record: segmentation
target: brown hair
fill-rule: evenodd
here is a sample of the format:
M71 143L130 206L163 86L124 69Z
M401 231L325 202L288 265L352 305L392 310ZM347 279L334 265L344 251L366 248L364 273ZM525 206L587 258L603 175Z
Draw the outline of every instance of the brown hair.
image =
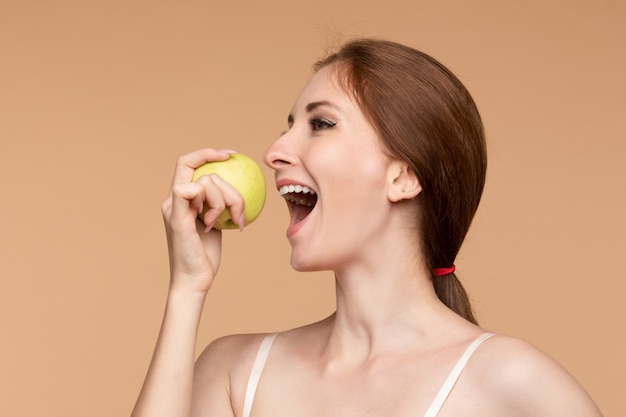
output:
M422 191L418 196L420 234L424 258L429 268L449 267L453 264L479 204L485 180L487 162L485 141L482 122L474 101L459 79L440 63L428 55L409 47L385 40L359 39L347 43L336 52L315 64L315 71L335 63L343 87L353 96L382 139L384 146L392 156L407 161L420 180ZM442 277L433 278L433 284L438 297L450 308L469 321L476 323L467 294L457 276L453 273Z

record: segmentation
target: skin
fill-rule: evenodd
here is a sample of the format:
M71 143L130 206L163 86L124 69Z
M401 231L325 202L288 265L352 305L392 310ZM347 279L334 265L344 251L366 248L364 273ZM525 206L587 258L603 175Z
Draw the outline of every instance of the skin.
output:
M291 264L297 271L332 270L336 276L337 310L333 315L317 323L283 332L275 340L259 385L252 410L252 417L323 416L422 416L454 364L471 341L486 331L457 316L439 301L435 293L415 234L415 197L421 190L419 180L404 162L387 157L381 150L379 139L353 100L338 87L332 65L314 74L297 99L289 116L289 128L265 153L265 163L275 171L277 185L302 184L316 190L319 199L313 211L302 224L288 227L287 235L292 247ZM217 177L206 177L197 183L189 183L194 168L207 161L227 159L229 153L206 148L179 158L170 195L162 206L170 248L171 282L162 329L146 380L132 416L241 416L247 378L263 335L234 335L219 339L207 346L194 365L194 348L202 307L218 268L221 248L221 232L208 229L223 207L230 207L233 220L240 218L244 203L236 191ZM461 416L550 416L589 417L602 415L580 385L557 362L524 341L499 335L484 342L471 359L438 416L442 417ZM214 209L204 217L204 224L198 225L195 218L204 200Z

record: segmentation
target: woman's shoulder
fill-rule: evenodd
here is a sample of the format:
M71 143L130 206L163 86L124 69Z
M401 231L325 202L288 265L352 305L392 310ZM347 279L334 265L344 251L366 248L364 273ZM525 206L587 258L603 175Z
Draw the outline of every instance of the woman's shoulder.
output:
M218 362L224 366L231 364L244 364L244 368L247 361L251 365L263 339L271 335L280 335L281 339L300 341L309 337L317 337L319 331L324 328L328 327L329 318L320 321L289 329L278 332L264 333L233 334L220 337L209 343L203 351L199 359L205 361L214 361Z
M198 358L196 367L205 368L209 367L215 370L221 370L229 373L241 367L246 369L248 362L250 367L262 341L269 333L252 333L248 334L234 334L220 337L214 340L206 346Z
M483 367L490 372L496 383L510 385L517 391L521 388L527 387L528 383L541 381L551 377L558 378L573 379L571 375L553 358L532 344L522 339L501 334L497 334L485 342L478 355L477 362L483 362Z
M215 403L228 404L233 409L234 415L240 415L240 410L245 394L245 390L252 366L260 345L267 334L260 333L256 334L237 334L225 336L216 339L207 345L199 356L196 362L194 376L194 399L197 409L211 410Z
M247 379L263 339L271 335L278 335L285 345L307 343L311 337L315 337L319 329L324 327L327 320L323 320L318 322L291 329L278 332L266 333L233 334L217 338L206 346L197 361L196 368L214 373L227 374L231 382L238 381L243 378Z
M569 372L550 356L527 341L514 337L499 334L485 341L468 366L474 375L479 376L484 384L484 389L506 409L515 409L523 411L520 415L546 416L561 415L588 417L602 415L584 389Z

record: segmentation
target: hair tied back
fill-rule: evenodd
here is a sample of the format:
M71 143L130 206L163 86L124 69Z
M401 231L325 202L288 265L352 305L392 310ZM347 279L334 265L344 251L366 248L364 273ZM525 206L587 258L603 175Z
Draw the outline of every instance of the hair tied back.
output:
M456 269L454 264L451 267L447 268L433 268L433 274L435 277L439 277L447 275L454 273Z

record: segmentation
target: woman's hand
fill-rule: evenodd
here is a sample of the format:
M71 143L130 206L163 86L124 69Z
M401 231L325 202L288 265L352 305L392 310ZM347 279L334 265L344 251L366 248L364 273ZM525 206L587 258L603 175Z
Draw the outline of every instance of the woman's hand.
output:
M221 254L221 231L212 228L217 218L224 209L229 209L234 222L242 228L244 202L239 192L217 175L206 175L192 183L192 177L195 169L206 162L227 160L234 151L209 149L202 149L183 156L178 159L170 192L167 198L161 206L166 229L169 250L172 288L188 290L195 292L205 292L209 290L219 266ZM201 221L198 216L205 204L209 207Z

